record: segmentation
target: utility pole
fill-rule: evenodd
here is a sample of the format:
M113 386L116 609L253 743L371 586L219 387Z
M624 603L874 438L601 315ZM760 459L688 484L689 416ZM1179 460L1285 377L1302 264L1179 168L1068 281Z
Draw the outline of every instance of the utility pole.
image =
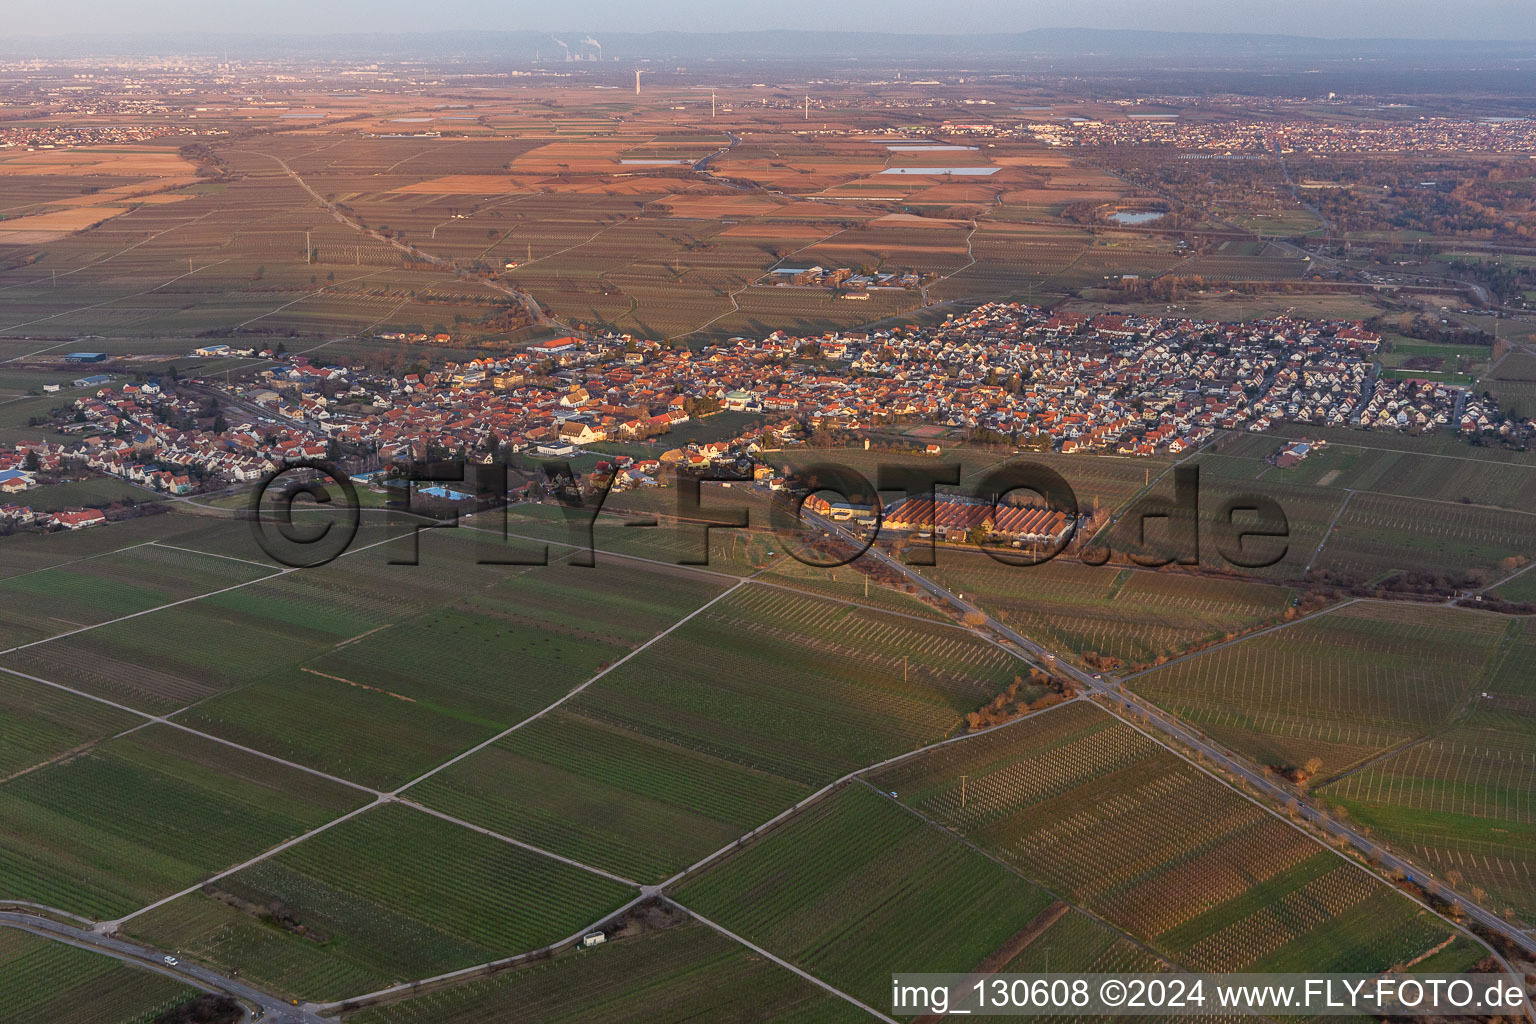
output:
M968 776L964 775L960 775L961 785L961 806L963 810L966 803L966 788L965 784Z
M713 118L717 116L716 100L716 95L715 90L712 89L711 96L712 112L711 116Z
M809 119L809 98L807 93L804 99L804 118L807 122Z
M643 73L643 69L636 69L635 74L635 93L637 96L641 94L641 87L640 80Z
M306 264L313 264L313 250L311 236L311 232L306 229Z

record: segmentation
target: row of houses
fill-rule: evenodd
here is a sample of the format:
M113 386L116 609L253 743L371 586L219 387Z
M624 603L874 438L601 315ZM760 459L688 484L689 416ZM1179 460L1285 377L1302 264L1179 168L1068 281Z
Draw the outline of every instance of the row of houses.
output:
M104 512L95 508L77 508L54 512L36 511L25 505L9 504L0 504L0 522L8 525L44 529L78 530L105 524L108 520Z

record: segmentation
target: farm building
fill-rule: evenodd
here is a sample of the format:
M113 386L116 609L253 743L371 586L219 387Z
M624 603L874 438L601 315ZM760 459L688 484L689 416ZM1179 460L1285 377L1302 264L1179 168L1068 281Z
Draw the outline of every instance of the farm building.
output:
M53 522L67 529L74 530L104 524L106 520L105 514L99 508L58 512L53 515Z
M884 520L888 528L900 531L931 531L941 539L962 539L979 528L993 539L1030 544L1059 543L1069 534L1072 522L1063 512L1030 505L994 505L990 502L940 495L937 502L927 498L908 498L895 507Z

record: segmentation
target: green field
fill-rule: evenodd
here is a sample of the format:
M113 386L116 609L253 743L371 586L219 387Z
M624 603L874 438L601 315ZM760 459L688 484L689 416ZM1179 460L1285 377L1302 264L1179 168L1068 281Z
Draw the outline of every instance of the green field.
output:
M543 569L475 564L488 553L469 531L442 531L421 540L421 565L392 565L389 561L410 556L407 539L369 548L394 534L380 526L365 526L347 554L322 568L263 576L263 566L154 548L134 550L0 581L0 586L37 591L85 589L81 607L105 606L98 616L141 609L164 592L169 599L202 592L213 595L7 654L7 665L151 712L163 713L298 666L352 640L356 643L315 670L388 690L408 685L423 704L441 700L451 713L492 718L533 702L551 686L563 690L708 598L719 585L696 574L638 571L633 562L613 562L588 571L555 564ZM188 517L188 545L217 554L242 549L249 528ZM515 682L477 670L476 652L510 637L527 668ZM121 582L97 589L92 581L120 565ZM235 580L252 583L219 594ZM35 639L37 625L21 638Z
M1329 444L1294 467L1282 469L1263 460L1286 445L1286 438L1272 434L1227 435L1212 453L1200 455L1199 464L1225 477L1300 488L1325 487L1437 502L1482 505L1528 511L1536 499L1536 458L1501 447L1475 447L1453 434L1443 433L1418 437L1390 432L1286 425L1280 432L1292 438L1325 439ZM1426 520L1444 514L1445 510L1418 504Z
M1481 689L1493 664L1508 621L1492 615L1449 608L1362 601L1305 619L1286 627L1178 661L1128 680L1128 687L1195 724L1223 744L1263 764L1301 765L1315 756L1329 775L1343 770L1370 755L1443 726Z
M899 793L902 802L963 835L1055 892L1108 920L1177 963L1196 970L1379 970L1431 948L1451 929L1365 872L1090 704L1079 702L1053 709L985 735L925 753L872 776L876 785Z
M537 549L536 541L549 541L551 558L570 555L571 547L587 552L589 546L595 549L594 559L599 568L626 564L624 559L602 557L604 552L678 565L690 560L716 572L746 576L770 564L770 552L783 546L765 531L709 530L707 544L703 526L678 522L677 492L669 487L624 493L613 497L589 529L590 513L584 513L573 521L558 506L525 504L508 509L506 530L515 538L508 543L519 557L532 557ZM766 505L746 491L711 488L701 493L701 514L729 510L731 506L749 506L754 527L765 519ZM501 515L492 511L476 518L476 531L502 531ZM500 542L483 533L481 539L493 553ZM655 526L631 526L627 523L654 518Z
M965 972L977 966L1033 920L1052 900L1047 894L860 783L851 783L775 830L679 885L674 895L680 903L872 1005L888 1006L891 971Z
M407 791L406 797L512 837L643 882L655 883L728 843L808 794L808 787L676 743L652 738L606 722L557 710Z
M22 494L22 502L38 512L52 512L74 507L104 507L110 504L127 501L140 503L164 500L164 496L159 493L113 477L100 477L81 481L41 485Z
M915 597L916 586L908 584L899 589L883 581L873 580L855 564L828 568L807 565L792 557L779 560L772 568L760 574L759 579L815 594L906 614L943 621L949 620L950 615Z
M161 1014L197 996L197 991L170 977L126 965L109 957L11 928L0 929L0 1018L11 1024L150 1024Z
M0 601L10 612L0 630L0 640L8 646L29 642L107 620L140 612L188 597L274 574L277 569L150 543L52 568L0 578Z
M599 1020L614 1024L683 1024L706 1021L712 1024L848 1024L869 1019L864 1011L821 990L702 925L684 924L654 933L611 941L595 949L570 952L496 976L350 1015L347 1024L571 1024Z
M812 787L953 733L965 714L991 699L1022 671L1022 663L960 630L765 587L748 587L715 605L575 698L570 709L591 718Z
M261 578L249 585L57 639L6 656L6 663L29 673L148 711L164 713L303 660L391 620L407 615L452 592L443 572L419 567L409 591L383 580L388 547L363 551L362 545L382 538L370 531L359 535L356 551L320 569ZM239 545L242 524L205 526L196 519L197 532L189 542L204 551ZM259 567L208 558L208 562L261 576Z
M1052 970L1089 973L1104 972L1152 972L1168 968L1166 961L1113 928L1079 910L1069 909L1065 914L999 970L1008 973L1046 973Z
M259 675L255 680L178 714L178 722L380 789L402 785L436 764L540 710L709 599L721 586L711 579L679 571L642 569L627 561L583 569L554 564L547 568L505 568L405 619L360 631L313 658ZM394 568L404 579L428 581L423 566ZM504 671L487 671L486 665L504 663ZM448 541L469 550L472 541ZM373 581L369 591L379 593L381 581Z
M1319 556L1315 569L1362 581L1378 581L1397 574L1442 573L1474 585L1496 580L1506 559L1536 556L1536 518L1527 511L1514 511L1358 493L1354 494ZM1506 476L1517 471L1501 467Z
M132 911L361 805L366 799L353 790L163 725L152 725L0 784L0 893L84 915L105 918Z
M1271 479L1266 464L1258 460L1227 454L1234 449L1222 448L1216 453L1204 452L1190 463L1198 469L1199 561L1205 569L1247 577L1290 582L1301 579L1313 552L1345 497L1340 490ZM1284 541L1259 538L1245 542L1244 553L1251 556L1262 553L1271 559L1284 547L1278 561L1264 567L1241 567L1229 562L1218 547L1220 531L1232 528L1221 516L1228 502L1252 496L1266 497L1277 504L1287 520ZM1138 505L1131 504L1122 509L1114 523L1103 527L1092 536L1096 546L1106 546L1116 554L1134 554L1144 561L1186 554L1169 548L1167 528L1156 519L1147 520L1146 543L1141 542L1139 517L1133 514ZM1156 498L1172 500L1176 492L1171 472L1155 482L1149 493ZM1265 455L1280 446L1274 443L1263 448ZM1240 527L1246 520L1239 514L1235 523ZM1252 437L1242 437L1238 443L1251 442Z
M92 742L139 725L143 720L138 716L80 696L24 678L7 674L0 681L0 782Z
M1217 640L1265 622L1278 621L1290 603L1293 591L1284 587L1228 579L1192 576L1173 570L1154 571L1112 566L1089 566L1074 558L1062 557L1041 565L1022 567L1003 565L982 554L944 551L936 569L926 571L950 589L967 595L1003 622L1047 645L1074 653L1097 652L1133 665L1180 652L1195 642Z
M244 980L307 999L335 1000L528 951L561 940L620 907L636 893L626 887L395 803L371 810L215 884L131 921L130 933L161 948L172 948L224 970L237 967Z
M1531 752L1536 741L1536 686L1530 669L1536 654L1536 621L1516 619L1499 652L1496 666L1485 678L1467 707L1420 743L1411 744L1322 787L1322 798L1346 810L1351 818L1394 846L1412 854L1459 888L1478 888L1498 910L1510 909L1528 922L1536 916L1536 763Z
M1492 594L1507 601L1516 602L1536 602L1536 570L1523 572L1493 590Z

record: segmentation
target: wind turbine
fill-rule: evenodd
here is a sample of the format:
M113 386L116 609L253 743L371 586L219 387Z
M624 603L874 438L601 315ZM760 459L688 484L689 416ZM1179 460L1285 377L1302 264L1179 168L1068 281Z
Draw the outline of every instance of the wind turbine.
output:
M640 82L642 73L645 73L643 69L635 69L635 93L637 96L641 94L641 87Z

